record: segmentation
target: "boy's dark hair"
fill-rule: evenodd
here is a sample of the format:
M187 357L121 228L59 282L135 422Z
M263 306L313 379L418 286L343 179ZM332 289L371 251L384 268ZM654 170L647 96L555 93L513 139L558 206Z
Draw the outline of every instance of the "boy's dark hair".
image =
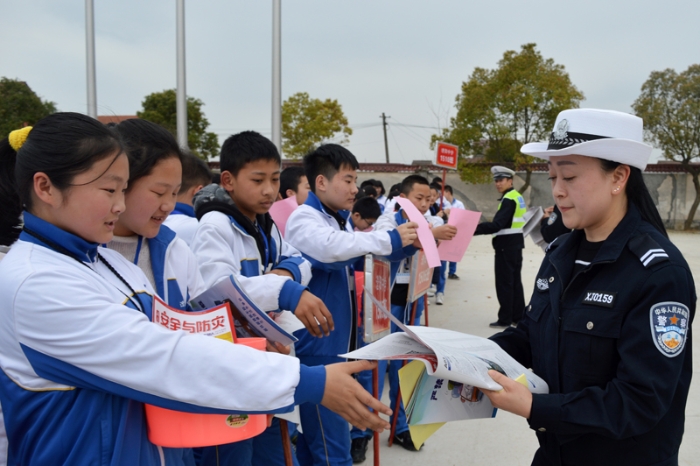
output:
M365 197L356 201L352 209L352 213L358 212L362 219L377 219L381 214L381 209L377 201L370 197Z
M129 159L129 188L133 187L135 181L150 174L157 163L168 158L175 157L182 161L182 153L176 140L170 132L158 124L141 119L128 119L118 123L114 128L121 138L125 150Z
M376 199L378 195L377 191L373 185L366 185L360 190L362 191L368 196L372 197Z
M439 192L441 191L442 187L441 185L433 182L430 185L430 189L434 189L438 191Z
M220 184L221 180L221 174L219 173L213 173L211 177L211 183L216 184Z
M194 186L207 185L211 183L212 175L207 163L201 159L188 151L183 153L182 164L182 179L181 192L185 192Z
M292 166L294 167L289 167L283 170L280 177L280 187L279 192L282 198L284 199L288 197L286 191L289 189L293 190L295 193L298 192L298 187L300 183L302 176L305 176L304 168L299 166Z
M410 175L403 180L401 184L401 193L407 196L412 191L415 184L430 186L430 184L426 178L420 175Z
M445 191L450 192L448 193L453 194L453 188L449 185L445 185Z
M342 146L337 144L323 144L303 158L303 165L311 191L315 193L315 182L318 175L322 175L331 180L340 169L344 166L354 170L359 170L359 164L355 156L349 150Z
M374 187L374 181L373 179L369 179L364 181L360 184L360 189L364 189L365 186L370 186Z
M392 185L389 192L387 198L392 199L395 197L399 196L401 191L401 183L397 183L397 184Z
M442 186L443 180L441 177L434 177L431 182L431 183L440 184L438 185Z
M245 165L251 162L259 160L265 160L274 161L281 166L281 157L277 148L269 139L254 131L245 131L231 136L225 140L221 148L220 157L220 165L221 171L229 171L232 175L236 176Z

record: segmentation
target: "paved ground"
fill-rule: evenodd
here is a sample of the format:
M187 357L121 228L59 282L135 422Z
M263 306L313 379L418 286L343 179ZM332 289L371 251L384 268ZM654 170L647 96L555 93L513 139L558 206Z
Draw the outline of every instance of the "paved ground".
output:
M454 422L446 424L429 440L420 452L412 453L396 446L390 448L386 445L388 433L381 434L380 458L382 466L404 466L408 464L451 466L487 465L496 466L529 465L537 446L536 438L524 419L500 410L495 419ZM458 267L459 281L447 280L445 305L441 306L430 304L429 309L429 321L431 326L445 328L487 337L494 333L487 324L495 320L498 306L495 294L493 271L493 253L489 237L474 237L467 253ZM686 415L685 434L680 453L680 465L700 465L700 396L700 383L695 379L691 386ZM671 233L671 239L684 254L693 272L696 288L700 289L700 234ZM535 276L544 254L530 240L526 240L522 275L527 302L534 283ZM696 342L693 351L694 366L696 370L700 369L700 343ZM374 458L371 445L364 465L371 465ZM382 399L388 404L388 393ZM695 329L699 325L696 318Z

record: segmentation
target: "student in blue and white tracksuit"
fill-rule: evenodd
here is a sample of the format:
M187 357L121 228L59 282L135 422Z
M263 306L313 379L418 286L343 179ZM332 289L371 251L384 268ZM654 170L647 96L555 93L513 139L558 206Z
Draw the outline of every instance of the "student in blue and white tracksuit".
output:
M411 321L412 304L408 299L411 260L417 250L412 244L404 248L404 259L399 262L391 264L391 312L396 318L409 325L419 325L424 307L423 298L417 301L415 318ZM427 179L418 175L410 175L401 182L401 197L409 200L426 218L432 227L432 232L435 239L448 239L456 235L456 228L444 224L441 218L429 215L429 207L432 199L429 185ZM399 404L399 412L393 414L397 417L394 441L410 451L416 451L408 430L403 404ZM408 222L407 216L402 208L398 212L383 214L375 224L375 230L380 231L391 231ZM396 405L399 385L398 371L402 365L402 361L391 361L389 365L390 395L392 410ZM379 392L382 393L384 379L382 369L387 366L380 363ZM353 438L368 439L367 433L362 433L355 429L352 434ZM354 448L366 448L366 442L354 441ZM399 331L398 327L392 324L392 332ZM364 379L365 385L369 381Z
M9 464L182 465L184 460L148 442L143 402L180 411L207 413L273 413L290 411L295 403L321 403L343 414L354 423L383 430L387 425L358 410L360 397L368 396L349 374L369 367L353 363L327 368L305 368L294 358L259 351L213 338L165 329L149 321L154 290L143 272L118 253L98 246L111 241L116 221L125 208L124 198L130 165L114 132L90 117L73 113L55 113L0 140L0 186L14 186L10 191L0 190L0 201L5 207L24 208L24 231L0 264L0 293L6 304L0 308L0 395L9 443ZM345 402L332 394L343 386ZM381 404L372 402L369 407L388 412Z
M244 283L253 300L260 297L274 302L274 310L292 310L307 323L311 316L305 315L309 302L321 305L320 301L305 289L311 278L311 264L285 241L267 211L278 195L281 164L279 152L272 142L258 133L247 131L232 136L223 143L220 156L222 173L220 185L211 184L195 196L195 208L200 224L191 245L196 254L207 286L211 286L231 275L248 278ZM279 421L276 417L263 434L245 441L201 449L198 465L284 465L284 453Z
M296 353L304 365L318 365L345 361L339 355L355 349L357 325L354 303L354 278L352 267L368 253L389 256L403 253L402 248L416 239L415 224L411 223L389 232L351 232L347 220L357 192L356 180L357 160L347 149L335 144L326 144L304 157L304 166L311 189L306 202L292 213L286 225L286 240L301 252L312 263L313 275L308 288L324 301L333 314L335 329L327 338L315 338L306 330L297 331ZM321 406L308 404L300 407L303 434L298 437L297 455L301 465L351 465L349 425L344 420Z
M164 223L190 246L194 235L198 226L198 222L193 207L193 198L196 193L211 182L211 173L206 163L198 157L184 150L181 157L182 163L182 183L177 198L177 202L174 209L166 219Z

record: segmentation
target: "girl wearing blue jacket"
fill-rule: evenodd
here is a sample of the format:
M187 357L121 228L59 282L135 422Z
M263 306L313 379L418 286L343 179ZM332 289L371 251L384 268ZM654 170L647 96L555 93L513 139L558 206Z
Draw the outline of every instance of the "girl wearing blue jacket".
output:
M9 443L8 464L139 465L182 464L182 460L167 458L161 448L148 442L142 402L180 411L207 413L269 413L290 411L295 403L321 403L358 425L381 430L389 425L368 411L367 406L389 414L390 410L374 400L349 375L373 366L359 363L310 368L285 355L261 352L213 338L165 329L150 322L152 287L142 271L116 252L99 246L112 240L116 222L125 208L124 195L129 177L129 163L116 133L90 117L73 113L56 113L0 141L0 184L14 188L2 194L0 202L24 207L24 230L0 264L0 380L0 397Z

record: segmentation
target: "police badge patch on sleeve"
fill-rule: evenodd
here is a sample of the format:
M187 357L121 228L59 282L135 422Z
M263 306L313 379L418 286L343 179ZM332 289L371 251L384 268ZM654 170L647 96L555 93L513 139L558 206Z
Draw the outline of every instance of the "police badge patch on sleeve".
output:
M690 314L688 307L681 303L675 302L661 302L652 306L650 310L650 324L652 337L657 348L662 354L670 358L678 355L682 352L686 341Z

